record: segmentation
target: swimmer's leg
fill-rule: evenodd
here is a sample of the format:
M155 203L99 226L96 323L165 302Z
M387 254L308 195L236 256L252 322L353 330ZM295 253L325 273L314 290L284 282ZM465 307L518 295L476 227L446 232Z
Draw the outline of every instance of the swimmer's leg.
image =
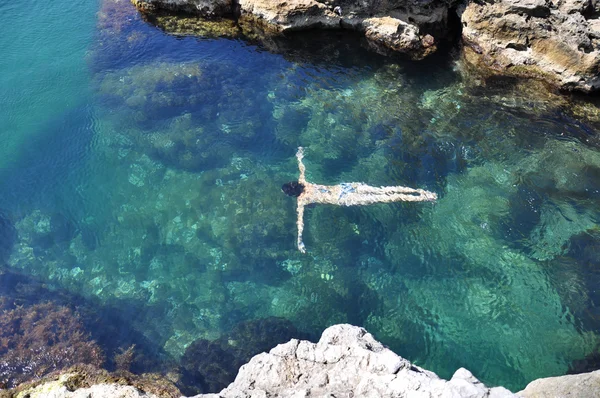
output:
M390 202L405 201L415 202L420 201L428 201L432 202L437 200L437 194L432 192L420 189L416 189L413 193L394 193L386 195Z
M357 193L362 193L366 194L383 195L387 195L400 193L409 194L413 193L416 194L420 193L423 190L420 190L402 186L393 186L375 187L360 183L353 184Z
M355 205L366 205L376 203L386 203L402 201L434 201L438 198L435 193L420 189L415 189L404 187L373 187L363 184L356 184L354 191L346 194L340 199L340 204L348 206Z
M433 201L437 200L437 195L436 193L421 189L415 189L407 187L399 186L393 187L385 187L386 189L389 188L388 191L390 195L395 196L400 195L404 201Z

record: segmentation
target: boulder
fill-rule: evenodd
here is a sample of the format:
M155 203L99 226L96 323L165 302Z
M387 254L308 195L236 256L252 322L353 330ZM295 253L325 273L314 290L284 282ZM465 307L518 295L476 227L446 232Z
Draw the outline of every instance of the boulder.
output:
M576 398L591 398L600 396L600 369L591 373L545 378L535 380L528 384L524 390L517 393L525 398L542 398L547 397Z
M562 89L589 92L597 90L600 86L600 41L598 15L590 0L501 0L489 2L469 2L461 13L461 18L463 26L462 35L465 46L465 57L468 61L477 65L494 74L524 77L534 77L548 82Z
M436 48L434 38L428 34L422 37L419 35L419 31L416 26L406 23L399 19L388 17L370 18L364 20L362 24L370 47L380 54L387 55L391 53L403 53L414 59L420 59L435 51Z

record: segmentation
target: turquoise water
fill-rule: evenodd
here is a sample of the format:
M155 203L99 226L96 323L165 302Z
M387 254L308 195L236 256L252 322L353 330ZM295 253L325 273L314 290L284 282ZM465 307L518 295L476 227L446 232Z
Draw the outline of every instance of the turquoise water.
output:
M50 289L82 296L97 305L97 311L120 311L130 320L129 331L143 335L149 345L177 360L194 340L222 338L241 322L276 316L289 320L300 332L316 337L325 327L342 321L363 326L401 355L446 378L462 365L488 384L518 389L535 378L563 374L598 351L600 236L598 225L600 189L599 114L594 105L570 109L565 98L552 102L534 96L510 80L487 85L461 73L460 63L445 55L417 64L381 58L360 48L357 38L320 34L279 43L277 52L239 40L169 36L141 19L128 2L113 0L98 3L62 1L0 6L6 21L1 38L0 145L0 209L18 235L0 247L6 267L41 281ZM306 256L295 250L295 202L281 193L280 185L298 177L294 154L298 145L306 147L307 179L323 183L360 181L373 185L404 185L436 191L438 203L399 203L357 208L313 207L305 215Z

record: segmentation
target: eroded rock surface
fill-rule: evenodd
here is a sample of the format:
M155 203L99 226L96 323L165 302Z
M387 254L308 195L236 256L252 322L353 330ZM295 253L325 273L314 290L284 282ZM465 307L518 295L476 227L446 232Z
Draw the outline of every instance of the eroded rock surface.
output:
M339 23L340 19L333 9L322 3L314 0L300 0L280 1L258 0L239 0L240 13L242 17L251 17L256 18L271 25L275 30L280 31L296 30L320 27L335 28Z
M445 37L450 29L448 21L449 9L455 0L426 0L386 1L368 0L364 1L352 0L297 0L281 1L259 0L216 0L212 2L205 0L132 0L142 11L151 12L161 9L184 11L207 17L221 17L234 16L242 26L247 25L260 26L264 33L273 34L318 28L333 29L350 29L364 33L373 48L384 54L398 52L414 59L420 59L433 52L439 39Z
M213 17L230 16L233 11L233 6L234 2L231 0L131 0L140 10L153 12L159 9L163 9L175 11L181 11L199 15L205 17Z
M470 2L465 8L461 18L463 26L462 34L465 45L467 59L495 73L539 78L565 89L574 89L588 92L597 90L600 86L599 70L600 60L600 4L594 0L502 0L487 2Z
M363 26L365 30L365 35L368 40L369 44L375 51L384 55L395 52L408 54L415 58L422 58L430 53L435 51L436 47L434 38L430 35L421 36L417 27L413 25L406 23L399 19L388 17L380 18L368 18L363 21Z
M182 396L180 392L174 384L163 376L158 374L147 374L137 375L126 372L111 373L92 365L80 364L35 380L21 384L15 388L8 390L0 389L0 397L5 398L131 398L178 398Z
M327 396L348 397L399 397L403 396L472 397L514 397L511 392L502 387L488 388L474 377L467 369L460 368L449 381L441 379L435 374L412 364L407 360L397 355L377 341L364 328L348 325L335 325L325 330L319 342L313 343L294 339L273 349L268 353L259 354L241 368L234 383L220 393L195 396L196 398L261 397L271 396L286 397L323 397Z
M69 391L69 385L70 379L77 376L70 374L66 374L61 376L58 380L45 383L30 389L26 390L18 396L33 398L100 398L104 397L123 398L160 398L153 394L142 391L132 386L127 385L109 384L99 384L88 387L76 389L75 391Z
M370 47L381 54L401 53L413 59L421 59L436 51L440 42L451 41L454 33L452 22L460 19L466 59L489 73L522 77L531 77L548 82L562 89L590 92L600 89L600 2L596 0L492 0L488 1L450 0L364 0L299 0L281 1L257 0L131 0L144 12L154 12L161 9L183 11L205 17L234 17L244 33L251 32L254 36L280 34L285 32L318 28L355 30L364 34Z

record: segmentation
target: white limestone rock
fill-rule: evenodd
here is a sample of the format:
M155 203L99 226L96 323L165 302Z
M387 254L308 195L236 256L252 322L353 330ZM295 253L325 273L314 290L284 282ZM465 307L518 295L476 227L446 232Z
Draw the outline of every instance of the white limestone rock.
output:
M524 390L517 393L525 398L545 398L550 397L573 398L591 398L600 397L600 369L594 372L581 374L556 377L544 378L535 380L528 384Z
M466 369L458 369L450 381L442 380L434 373L421 368L398 356L373 338L364 328L348 325L335 325L325 330L317 344L306 341L294 340L276 347L268 353L259 354L241 368L235 382L218 394L197 395L196 398L215 398L296 397L444 397L515 397L510 391L501 387L489 388L480 382Z

